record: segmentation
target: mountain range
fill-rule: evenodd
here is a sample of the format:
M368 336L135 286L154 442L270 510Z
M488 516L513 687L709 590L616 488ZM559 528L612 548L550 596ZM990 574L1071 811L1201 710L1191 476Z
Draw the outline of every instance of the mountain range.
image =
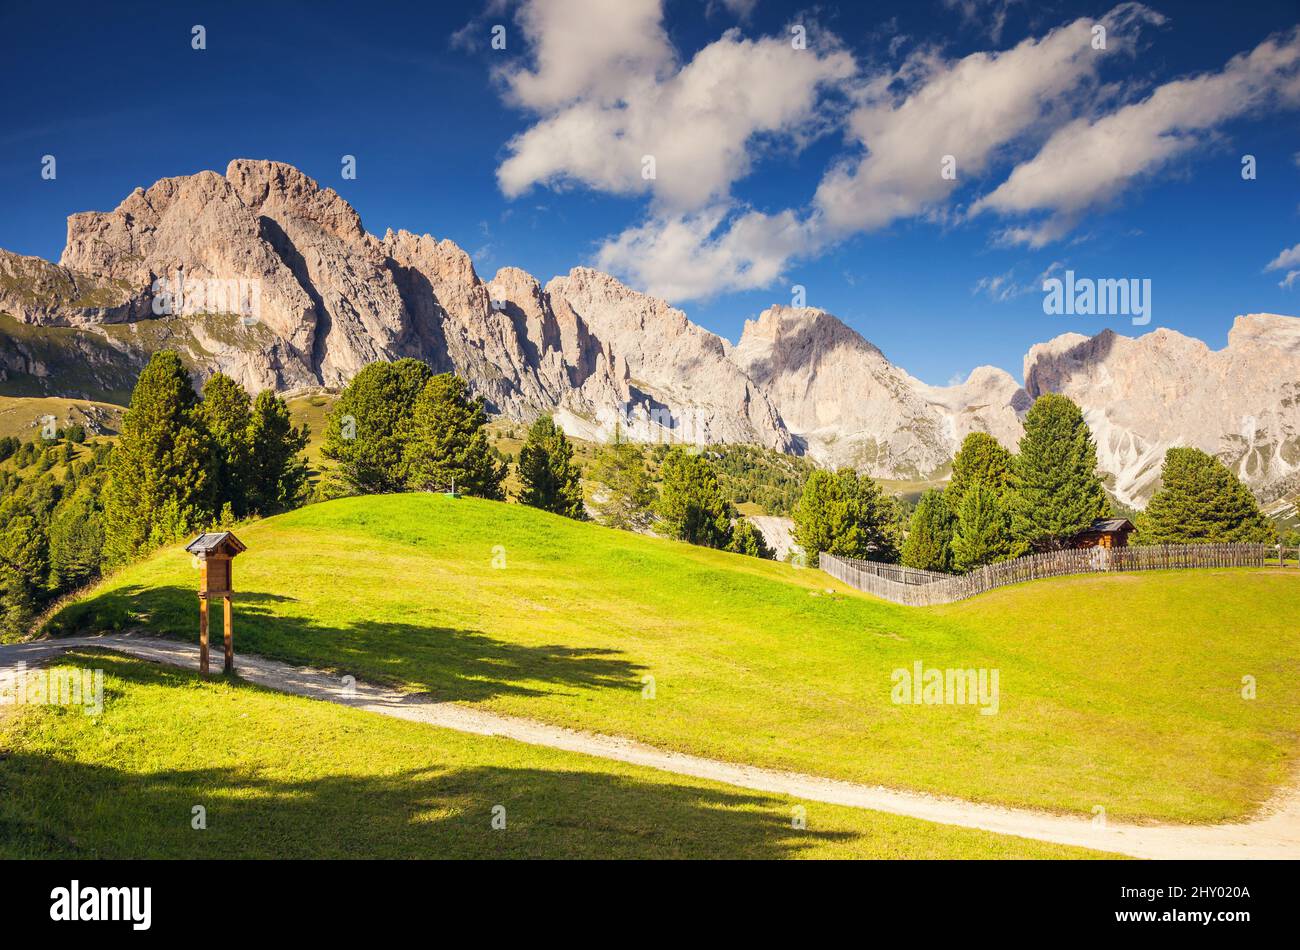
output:
M690 321L684 312L591 268L578 267L545 283L511 266L482 281L466 252L451 241L400 231L372 236L344 198L283 162L231 161L224 176L210 170L138 188L111 212L83 212L69 217L66 247L57 263L0 250L0 392L10 395L56 395L122 401L150 352L165 346L179 350L198 382L215 371L227 372L251 391L341 387L369 361L410 357L465 376L495 414L523 421L551 411L571 435L596 439L620 429L633 439L753 443L890 479L941 480L966 433L984 430L1014 449L1025 410L1044 392L1063 392L1084 408L1112 494L1139 508L1157 485L1164 450L1190 444L1218 455L1264 497L1291 482L1300 467L1300 318L1268 314L1238 316L1222 351L1164 327L1133 339L1108 330L1091 337L1069 332L1032 347L1023 360L1023 385L1002 368L979 366L960 385L932 386L915 379L837 317L817 309L774 306L747 322L736 345ZM237 288L239 305L214 308L211 287Z

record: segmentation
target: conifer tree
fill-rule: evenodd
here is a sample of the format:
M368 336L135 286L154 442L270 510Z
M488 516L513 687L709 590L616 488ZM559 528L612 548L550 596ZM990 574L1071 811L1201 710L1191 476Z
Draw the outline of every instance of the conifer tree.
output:
M526 440L519 453L518 472L523 488L519 500L528 505L580 520L586 518L580 473L573 459L573 448L566 436L548 414L538 418L530 428Z
M952 542L955 519L947 504L946 493L930 489L922 495L913 513L908 533L901 548L901 563L907 566L924 570L943 572L951 571L953 565Z
M216 508L229 504L235 517L242 518L248 513L250 484L253 475L254 457L251 435L251 401L246 391L232 378L217 372L206 381L199 409L199 416L212 443L216 463L213 474Z
M678 447L673 447L667 454L661 467L662 484L656 509L660 530L665 536L712 548L725 548L731 541L731 520L734 510L722 494L715 471L703 455L689 453Z
M105 492L105 557L110 564L121 564L159 544L174 541L195 528L206 524L213 517L212 448L197 414L198 399L178 354L171 351L155 352L138 379L109 462L110 473Z
M393 362L376 362L364 367L341 393L327 421L322 456L340 463L335 472L345 491L357 493L390 493L404 491L409 479L407 447L412 433L412 420L416 401L433 374L425 363L412 359L401 359Z
M601 451L590 468L588 476L594 487L592 505L597 521L607 526L625 530L642 531L648 529L654 520L653 508L656 492L641 448L620 438L616 429L614 442Z
M834 473L820 469L810 474L794 513L794 535L808 563L815 564L819 552L843 556L890 562L897 560L898 548L895 506L874 481L849 469L842 469Z
M1010 490L1013 456L994 437L984 432L972 432L965 437L954 459L952 477L944 491L944 499L948 507L954 514L959 511L966 491L975 483L982 483L1004 499Z
M1065 396L1049 393L1035 401L1024 420L1024 434L1012 466L1011 529L1014 538L1037 550L1049 550L1062 547L1069 539L1109 512L1109 502L1097 473L1096 448L1079 408Z
M0 534L0 606L3 610L0 620L0 628L10 634L25 633L27 625L36 614L46 587L49 568L48 542L44 531L36 519L28 515L20 515L9 521Z
M725 548L729 551L763 559L774 559L775 555L761 532L748 518L741 517L736 520L731 531L731 539Z
M310 429L305 425L294 427L286 401L271 390L263 390L253 404L249 438L253 449L248 489L249 509L263 515L270 515L293 508L301 501L306 489L308 476L307 465L301 454L309 443Z
M76 493L57 511L50 524L49 537L50 574L52 586L62 590L72 589L89 581L99 573L104 542L104 529L102 517L90 492L85 490Z
M1009 532L1008 518L998 494L984 482L976 482L965 492L952 543L953 567L962 572L1008 558L1014 552Z
M487 418L482 397L471 398L466 381L452 374L439 374L429 379L416 399L411 416L410 435L405 454L408 487L414 490L435 491L452 489L469 495L498 500L504 498L502 485L507 467L493 455L485 430Z
M1273 541L1275 530L1260 510L1254 497L1244 484L1218 459L1198 449L1179 447L1167 450L1162 470L1162 486L1151 499L1145 511L1138 519L1139 535L1144 544Z

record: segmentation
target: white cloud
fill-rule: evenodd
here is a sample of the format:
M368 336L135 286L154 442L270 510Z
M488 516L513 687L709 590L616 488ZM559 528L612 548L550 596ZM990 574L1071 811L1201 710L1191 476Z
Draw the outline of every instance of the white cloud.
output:
M1006 302L1027 294L1041 291L1043 282L1063 267L1062 261L1054 261L1029 283L1021 283L1016 280L1014 267L1003 274L983 277L978 280L972 289L972 295L981 294L996 302Z
M1265 270L1279 270L1284 268L1300 266L1300 243L1290 248L1282 251L1266 266Z
M981 294L996 302L1005 302L1025 292L1023 288L1015 284L1014 280L1013 271L1008 271L1004 274L980 278L972 289L972 295Z
M598 0L530 0L520 6L516 17L536 68L501 69L498 75L507 85L511 102L541 113L581 101L614 104L673 69L676 54L662 26L662 10L659 0L621 0L616 4Z
M1039 247L1068 233L1085 211L1112 202L1140 176L1148 175L1204 142L1211 132L1229 120L1270 107L1300 105L1300 28L1283 36L1270 38L1248 53L1237 55L1220 71L1162 84L1148 97L1099 118L1080 117L1056 131L1034 158L1016 167L1004 184L974 204L972 211L991 210L1005 214L1051 213L1045 221L1005 231L1007 241Z
M1027 135L1043 134L1069 115L1066 111L1093 81L1104 58L1125 46L1124 32L1158 16L1140 7L1125 5L1104 17L1113 38L1109 53L1099 53L1090 46L1092 19L1081 19L1001 52L979 52L950 63L935 60L929 53L916 54L901 70L902 77L915 77L909 89L900 96L889 89L863 103L849 118L851 133L867 152L857 162L832 169L819 186L815 201L831 228L847 233L878 228L900 218L911 217L942 201L965 180L984 174L1003 148ZM944 179L939 172L943 156L955 159L956 180Z
M775 279L792 257L807 256L855 233L880 229L895 221L922 215L944 217L944 204L960 184L987 171L1002 149L1028 135L1043 140L1053 127L1070 118L1069 105L1091 86L1104 56L1090 47L1092 19L1081 19L1001 52L982 52L947 62L928 49L915 53L895 72L860 78L848 124L851 137L862 149L857 159L834 166L824 176L809 208L770 216L714 204L710 214L694 217L659 213L609 241L599 254L598 266L611 267L653 293L680 300L761 285L763 274ZM1159 16L1131 3L1117 8L1104 19L1112 35L1111 52L1132 48L1131 36L1141 22L1159 22ZM957 180L942 178L939 165L946 154L956 159Z
M1231 60L1221 71L1165 84L1137 103L1122 85L1102 85L1098 72L1117 56L1136 53L1139 30L1166 19L1139 3L1122 3L1099 19L1084 17L1005 49L949 60L932 49L920 49L893 71L867 73L831 38L820 36L805 50L793 50L786 35L748 40L733 28L683 63L664 29L661 0L525 0L517 15L529 53L527 62L497 71L508 100L536 118L510 142L497 174L503 193L515 197L536 186L592 188L607 193L650 197L644 220L605 241L594 262L652 293L677 301L771 285L794 258L809 257L851 236L910 219L959 224L981 210L1025 218L1000 230L1001 242L1036 246L1067 237L1084 214L1200 143L1231 117L1300 101L1300 30ZM807 205L773 213L752 209L734 198L732 190L769 148L798 148L842 124L851 153L827 168ZM991 32L1000 32L1010 3L1005 0L947 0L964 16L984 15ZM956 202L962 188L989 177L1021 159L1007 179L967 210ZM1107 27L1107 50L1091 47L1096 22ZM741 18L751 12L753 0L725 4ZM940 175L942 158L955 159L956 180ZM990 279L976 291L996 295L1010 292ZM655 158L655 178L642 177L645 155Z
M775 282L789 258L803 251L810 243L809 227L790 210L773 216L752 212L732 213L727 205L717 205L696 213L657 216L610 239L600 250L595 263L599 268L622 275L653 294L673 300L703 298L717 293L762 288Z
M1300 279L1300 243L1281 252L1265 266L1265 271L1289 269L1283 279L1279 282L1278 286L1284 289L1292 289Z
M788 37L748 40L733 29L698 52L690 62L680 66L662 25L659 0L529 0L518 14L532 48L535 68L501 72L510 101L538 114L538 121L507 144L510 155L497 170L500 187L509 197L540 184L555 186L578 183L614 194L652 194L658 209L692 213L726 197L733 182L749 173L757 136L768 135L798 145L825 128L816 108L823 89L847 81L857 69L851 55L835 48L794 50ZM654 179L643 176L646 155L654 157Z
M731 15L743 21L748 21L757 5L757 0L720 0L721 3ZM709 8L713 8L713 2L710 0Z
M956 10L961 16L964 25L983 28L995 43L1000 42L1010 8L1014 5L1025 2L1022 0L944 0L944 6L951 10Z

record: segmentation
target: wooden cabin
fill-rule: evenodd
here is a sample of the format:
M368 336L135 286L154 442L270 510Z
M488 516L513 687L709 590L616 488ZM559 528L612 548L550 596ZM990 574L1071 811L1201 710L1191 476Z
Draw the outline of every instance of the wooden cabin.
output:
M1110 548L1127 546L1129 535L1136 529L1132 522L1123 518L1097 519L1085 530L1071 538L1069 548L1091 548L1095 547Z

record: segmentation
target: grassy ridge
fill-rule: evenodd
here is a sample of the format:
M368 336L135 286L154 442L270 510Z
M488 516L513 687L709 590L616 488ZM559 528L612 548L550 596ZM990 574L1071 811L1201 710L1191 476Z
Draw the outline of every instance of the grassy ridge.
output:
M1088 814L1101 804L1112 818L1209 821L1243 817L1290 776L1300 738L1300 576L1293 570L1223 570L1067 578L1008 588L962 603L924 611L889 605L839 588L824 574L562 520L521 506L425 495L341 499L239 529L250 550L236 562L237 648L424 690L442 699L638 739L706 756L1003 803ZM186 555L173 548L123 572L59 619L67 631L140 625L192 640L196 638L195 571ZM982 716L975 706L910 706L891 703L891 672L920 660L928 668L991 668L1000 671L1000 712ZM1243 675L1256 677L1259 698L1245 701L1239 691ZM653 677L655 698L644 698L645 677Z
M409 857L834 858L1090 857L1094 852L806 801L806 828L794 828L794 799L751 792L509 741L462 734L271 692L233 681L199 681L195 675L110 655L74 655L77 666L106 669L106 704L101 718L52 707L5 708L0 726L0 857L175 858ZM207 829L191 828L192 808L206 809ZM506 828L492 829L493 807L505 807Z

